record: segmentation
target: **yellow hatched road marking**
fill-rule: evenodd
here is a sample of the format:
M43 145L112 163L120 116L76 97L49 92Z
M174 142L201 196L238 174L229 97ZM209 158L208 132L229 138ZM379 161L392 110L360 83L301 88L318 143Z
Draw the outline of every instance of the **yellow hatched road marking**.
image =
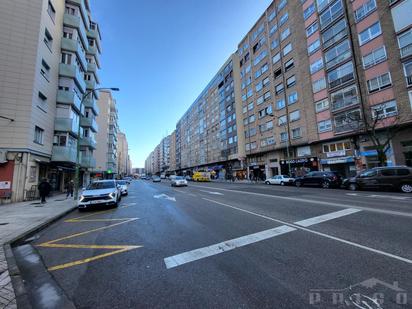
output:
M54 266L48 268L49 271L59 270L83 264L103 258L116 254L128 251L142 247L143 246L119 245L98 245L76 244L62 244L57 242L78 237L91 233L103 230L134 221L138 220L140 218L116 218L108 219L104 218L90 219L83 219L113 211L111 210L108 211L104 211L63 221L68 223L83 222L100 222L121 221L106 226L85 231L69 235L53 240L48 241L37 245L37 247L50 248L84 249L113 250L109 252L84 259L81 259L66 263Z

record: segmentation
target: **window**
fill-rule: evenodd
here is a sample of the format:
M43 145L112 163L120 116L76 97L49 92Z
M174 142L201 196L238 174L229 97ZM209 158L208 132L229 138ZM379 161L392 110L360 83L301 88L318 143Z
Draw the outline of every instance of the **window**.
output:
M332 143L323 145L323 151L324 153L333 152L341 150L351 150L351 144L349 141L345 141L345 142Z
M373 118L376 118L381 119L397 115L398 114L397 109L397 105L395 100L384 103L376 105L371 107L372 113Z
M282 53L283 51L283 56L285 56L290 52L292 51L292 44L290 43L288 44L284 47Z
M355 21L358 22L363 19L376 9L376 1L374 0L369 0L360 7L355 11Z
M292 139L296 139L301 137L301 129L299 128L294 128L296 129L292 129Z
M279 39L273 39L271 43L271 49L274 49L278 47L279 45Z
M258 78L264 73L268 70L268 65L266 62L262 67L255 72L255 78Z
M72 62L72 55L67 53L62 52L61 55L61 63L68 64L69 66Z
M315 11L315 5L313 2L309 7L305 9L303 14L304 20L308 19Z
M249 111L253 109L254 107L254 103L252 102L251 101L248 105L248 109Z
M322 35L322 40L324 49L325 48L327 48L337 42L341 39L346 36L348 32L345 19L342 19L334 25L329 29L325 31Z
M381 75L367 81L369 93L371 93L376 92L391 86L392 85L391 81L391 77L389 72L386 73Z
M316 93L326 88L326 79L323 77L317 80L316 80L312 83L313 93Z
M274 34L277 30L278 29L278 25L276 23L270 28L269 33L270 36Z
M44 59L42 59L41 67L40 72L43 77L48 81L49 81L50 71L50 67Z
M55 21L55 16L56 12L53 5L52 5L51 1L48 1L48 6L47 11L53 22Z
M278 62L279 60L280 62L280 53L278 53L272 57L272 63L274 64Z
M329 108L329 103L328 99L324 99L315 103L315 108L316 112L320 112L325 110Z
M260 54L254 59L254 66L256 65L267 56L267 50L265 49L266 50L262 50Z
M298 98L298 93L295 91L293 92L288 95L288 105L291 105L297 102Z
M332 88L338 86L354 79L353 65L352 61L347 63L339 67L328 73L328 79L329 87Z
M276 106L277 110L279 110L285 107L285 101L284 99L280 99L276 101Z
M289 115L289 121L291 122L296 121L300 119L300 110L298 110L291 112Z
M364 69L367 69L386 60L387 59L387 55L385 46L381 46L370 53L362 57L362 61Z
M334 3L325 10L320 16L320 24L322 29L329 25L341 15L343 14L343 9L342 0L339 0Z
M278 126L283 126L287 124L287 116L285 115L278 117Z
M310 65L310 73L313 74L318 71L322 69L323 67L323 60L324 59L320 58L316 60Z
M370 26L370 27L359 33L359 41L361 46L375 38L381 34L381 28L380 23L379 21L374 24Z
M286 132L281 132L280 137L281 142L286 142L288 139L288 133Z
M34 137L34 142L38 144L43 144L43 134L44 130L37 126L35 126Z
M333 0L317 0L317 4L318 12L321 12L329 3L333 2Z
M255 121L255 115L251 115L250 117L249 115L249 121L248 119L249 123L251 123Z
M401 57L405 57L411 55L412 53L412 29L411 29L406 32L398 36L398 43L400 50Z
M279 20L279 27L283 25L288 19L288 13L286 12Z
M287 88L289 88L295 85L296 84L296 80L295 75L293 75L286 80Z
M267 77L266 78L262 80L263 87L265 87L270 84L270 79L271 78Z
M282 93L284 91L284 87L283 83L281 83L275 86L275 93L278 94Z
M46 27L45 31L44 42L51 52L53 39L50 33Z
M274 79L276 79L282 75L282 70L283 69L279 68L275 71L274 72Z
M276 16L276 10L273 10L268 16L268 21L271 22Z
M292 57L290 60L286 61L284 65L285 67L285 72L287 72L289 70L294 67L294 61Z
M278 5L278 12L283 9L286 5L287 4L287 0L281 0Z
M291 31L290 33L290 28L286 28L285 30L281 32L280 36L280 40L282 41L287 38L290 35Z
M308 46L307 51L308 49L308 54L310 55L317 51L320 47L320 40L318 39L316 40Z
M359 98L356 85L353 85L344 89L343 89L331 94L331 99L332 105L331 110L334 111L353 105L354 105L359 103Z
M326 68L329 68L334 66L350 58L351 54L350 45L349 40L345 40L332 48L325 53L325 56Z
M326 120L318 122L318 132L321 133L329 131L333 130L332 129L332 123L330 119Z
M319 23L315 22L312 24L307 28L306 29L306 36L308 37L310 36L318 30L318 24Z
M350 111L344 112L335 116L334 120L335 126L335 132L338 133L352 131L359 128L360 124L361 117L360 114L360 110L352 110Z
M412 61L410 61L403 64L404 73L406 78L407 84L407 86L411 86L412 84Z

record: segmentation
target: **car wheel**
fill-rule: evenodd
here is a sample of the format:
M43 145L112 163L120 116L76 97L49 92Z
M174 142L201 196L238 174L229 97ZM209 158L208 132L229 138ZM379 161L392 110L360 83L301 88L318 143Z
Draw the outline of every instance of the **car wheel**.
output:
M270 182L268 181L265 182L266 185L270 185Z
M412 193L412 184L402 184L400 188L403 193Z
M303 185L303 183L299 181L296 181L295 183L296 187L302 187Z
M281 184L279 185L284 186L285 185L283 181L279 183Z
M330 188L330 182L328 181L324 181L323 183L322 181L322 185L321 183L322 188L326 189Z
M358 189L358 188L357 184L353 183L350 183L348 189L349 187L349 190L353 191L357 191Z

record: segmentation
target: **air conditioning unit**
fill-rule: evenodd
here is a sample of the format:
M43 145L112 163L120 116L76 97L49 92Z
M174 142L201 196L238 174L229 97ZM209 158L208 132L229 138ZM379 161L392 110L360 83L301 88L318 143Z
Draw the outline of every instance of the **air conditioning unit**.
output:
M7 158L7 151L5 150L0 150L0 164L2 163L6 163L8 161Z

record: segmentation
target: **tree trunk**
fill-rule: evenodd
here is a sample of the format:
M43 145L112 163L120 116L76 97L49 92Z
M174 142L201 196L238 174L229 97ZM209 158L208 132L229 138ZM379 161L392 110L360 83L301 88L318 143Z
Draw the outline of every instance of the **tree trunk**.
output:
M385 152L384 153L383 149L377 149L377 154L379 162L379 165L382 166L386 166L387 164L386 165L387 161L387 158Z

